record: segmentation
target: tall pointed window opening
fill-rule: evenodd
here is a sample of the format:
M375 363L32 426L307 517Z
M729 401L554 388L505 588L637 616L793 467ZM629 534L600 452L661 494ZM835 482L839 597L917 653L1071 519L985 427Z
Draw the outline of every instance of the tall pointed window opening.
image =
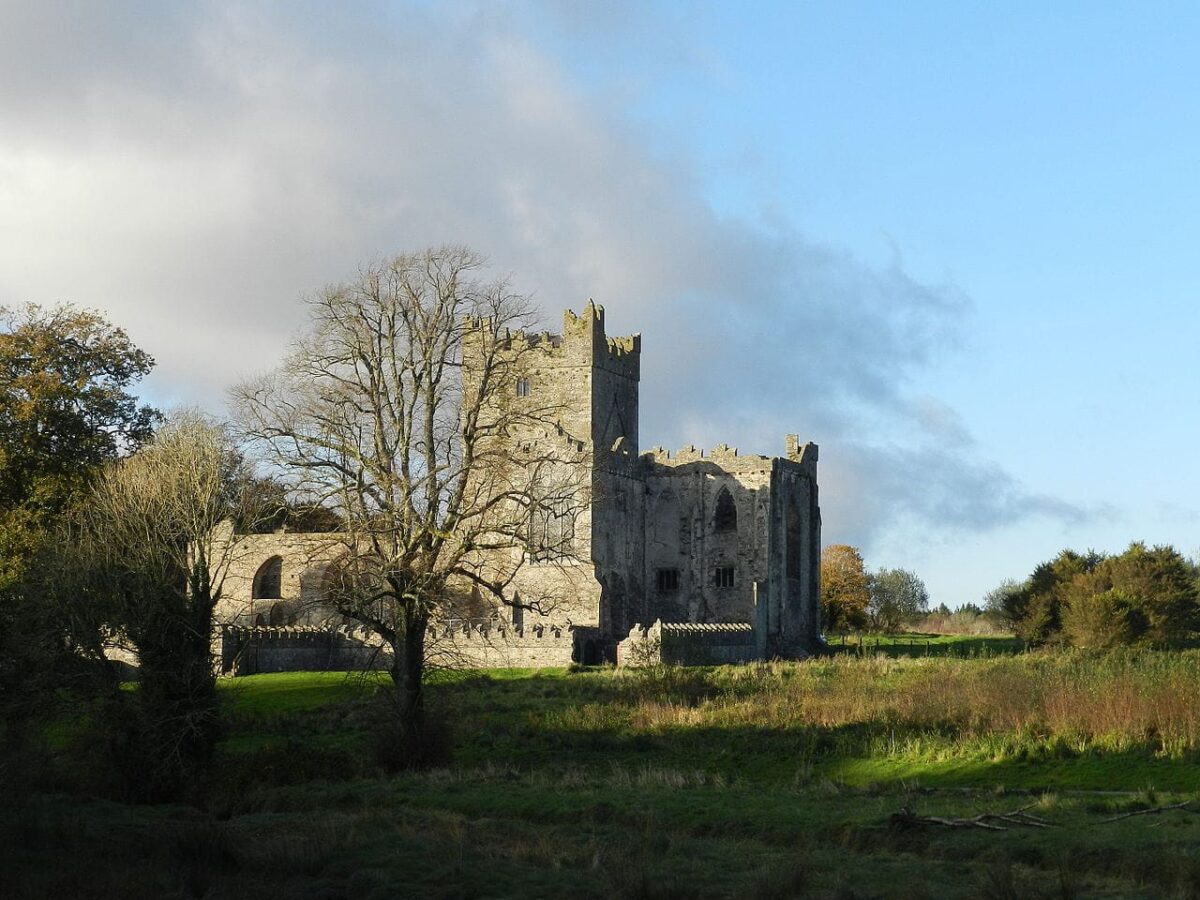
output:
M723 487L718 494L714 519L714 529L716 532L737 531L737 510L733 499L728 489Z
M263 563L254 578L252 595L254 599L279 599L281 595L282 569L282 556L273 556Z

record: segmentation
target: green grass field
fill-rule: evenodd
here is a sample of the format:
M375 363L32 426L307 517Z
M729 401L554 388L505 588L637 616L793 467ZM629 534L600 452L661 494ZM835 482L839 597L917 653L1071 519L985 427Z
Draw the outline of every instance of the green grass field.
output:
M876 635L857 634L831 635L827 637L831 651L836 654L844 653L874 655L882 654L896 658L907 657L939 657L946 656L964 658L982 657L1018 653L1024 649L1023 641L1008 635L959 635L912 632Z
M385 682L379 676L308 673L248 677L221 683L227 732L205 808L129 806L44 792L13 799L0 821L14 896L177 897L1147 897L1200 895L1200 804L1165 809L1197 798L1200 779L1200 653L1020 654L986 651L963 658L932 654L911 658L840 656L807 662L707 669L520 671L446 674L430 685L430 708L452 737L453 755L444 768L388 775L379 768L375 734ZM962 819L1020 810L1019 817L954 827L921 819Z

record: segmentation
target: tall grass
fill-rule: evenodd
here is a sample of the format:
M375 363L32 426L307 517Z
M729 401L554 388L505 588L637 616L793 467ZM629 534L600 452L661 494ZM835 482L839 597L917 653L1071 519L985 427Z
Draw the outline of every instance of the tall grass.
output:
M1004 756L1035 745L1059 745L1076 750L1143 751L1178 759L1200 751L1200 652L1169 653L1128 650L1108 654L1050 653L966 660L947 658L907 659L837 657L827 660L707 670L664 670L612 675L620 688L612 699L547 713L547 724L568 730L592 731L617 729L651 732L690 728L818 729L890 736L890 745L871 744L871 752L892 752L920 747L912 742L925 740L927 749L972 743L974 752L984 748Z

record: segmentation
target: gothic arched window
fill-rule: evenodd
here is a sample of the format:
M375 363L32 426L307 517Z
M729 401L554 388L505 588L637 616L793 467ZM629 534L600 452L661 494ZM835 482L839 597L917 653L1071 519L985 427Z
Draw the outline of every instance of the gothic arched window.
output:
M282 568L282 558L278 556L273 556L263 563L254 577L252 597L256 599L277 599L281 597Z
M714 519L714 528L715 532L736 531L737 527L737 510L733 499L728 489L723 487L718 494Z

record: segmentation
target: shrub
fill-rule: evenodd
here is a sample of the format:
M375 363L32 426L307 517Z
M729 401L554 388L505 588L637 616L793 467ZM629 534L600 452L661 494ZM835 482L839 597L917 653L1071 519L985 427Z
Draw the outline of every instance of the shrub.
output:
M1076 595L1063 609L1061 615L1064 636L1072 646L1090 649L1108 649L1133 644L1145 632L1145 618L1139 607L1139 601L1119 590L1113 589L1101 593Z

